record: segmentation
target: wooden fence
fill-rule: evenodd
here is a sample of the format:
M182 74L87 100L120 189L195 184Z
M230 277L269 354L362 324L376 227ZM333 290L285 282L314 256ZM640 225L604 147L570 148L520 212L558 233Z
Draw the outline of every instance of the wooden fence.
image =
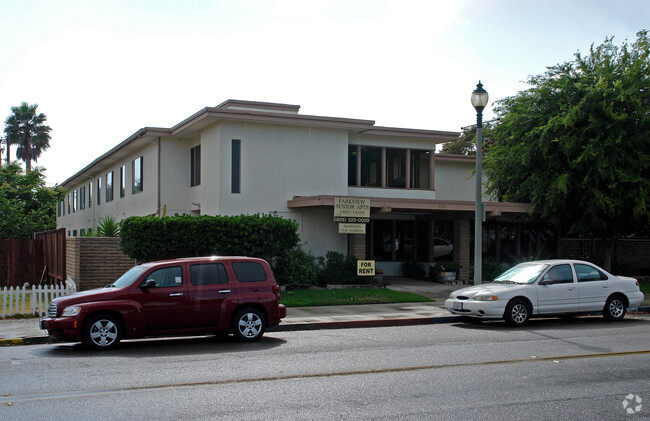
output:
M43 244L43 256L45 268L45 278L51 282L63 282L66 278L66 231L63 227L62 229L40 232L34 234L34 240L42 240Z
M26 284L24 283L37 284L42 279L44 266L43 249L43 242L40 240L18 239L0 239L0 286L18 286Z
M70 279L65 285L61 284L55 285L43 285L27 287L8 287L0 288L0 301L1 309L0 314L2 318L18 314L26 314L34 316L41 316L46 314L48 309L49 303L55 298L76 292L76 286Z

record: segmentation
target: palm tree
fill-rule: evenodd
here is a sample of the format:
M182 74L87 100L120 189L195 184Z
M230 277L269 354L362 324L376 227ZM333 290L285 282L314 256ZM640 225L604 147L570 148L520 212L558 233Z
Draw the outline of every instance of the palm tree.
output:
M31 172L31 161L36 162L43 151L49 148L50 132L51 128L44 124L47 117L43 114L36 114L37 104L30 105L24 101L20 106L11 107L12 114L5 120L5 127L7 151L7 164L9 160L10 145L14 144L17 145L16 156L25 162L26 172Z

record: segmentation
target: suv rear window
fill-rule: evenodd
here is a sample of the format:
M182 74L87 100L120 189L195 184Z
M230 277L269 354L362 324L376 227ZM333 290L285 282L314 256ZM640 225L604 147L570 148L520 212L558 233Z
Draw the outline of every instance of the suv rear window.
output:
M256 262L233 262L232 266L238 281L241 282L261 282L267 280L266 272L261 264Z
M190 272L191 283L194 285L200 285L223 284L227 283L228 281L224 265L212 263L210 264L199 264L191 265Z

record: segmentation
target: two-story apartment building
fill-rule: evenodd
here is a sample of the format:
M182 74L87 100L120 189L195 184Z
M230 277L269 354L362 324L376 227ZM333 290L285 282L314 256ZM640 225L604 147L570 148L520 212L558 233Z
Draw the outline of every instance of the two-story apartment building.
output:
M434 261L436 241L446 240L453 244L453 259L464 266L465 278L469 275L469 268L475 187L473 173L475 162L473 157L435 154L436 144L458 139L458 132L380 127L368 120L302 115L297 105L229 100L217 106L204 108L171 128L144 127L62 183L69 193L58 206L57 227L66 229L68 236L76 236L95 229L100 218L109 215L119 220L130 216L187 214L196 215L225 215L271 213L298 221L304 248L319 256L331 250L375 260L389 274L398 274L402 260ZM370 201L371 215L364 234L340 234L332 215L336 197L366 198ZM522 204L486 202L486 218L506 218L527 212L529 206Z

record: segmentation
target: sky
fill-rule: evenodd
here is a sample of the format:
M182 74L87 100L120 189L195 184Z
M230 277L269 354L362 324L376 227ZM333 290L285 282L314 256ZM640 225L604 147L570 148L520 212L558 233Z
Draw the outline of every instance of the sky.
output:
M22 101L37 105L52 129L50 146L34 164L45 168L47 185L60 184L142 127L171 127L205 107L215 106L228 99L273 102L301 105L300 114L374 120L378 126L454 131L477 122L469 97L480 79L491 98L483 119L491 119L493 103L527 88L527 77L544 73L547 67L570 60L613 35L615 44L635 41L637 31L650 28L650 3L646 0L422 0L234 0L100 0L0 0L0 117L3 122Z

